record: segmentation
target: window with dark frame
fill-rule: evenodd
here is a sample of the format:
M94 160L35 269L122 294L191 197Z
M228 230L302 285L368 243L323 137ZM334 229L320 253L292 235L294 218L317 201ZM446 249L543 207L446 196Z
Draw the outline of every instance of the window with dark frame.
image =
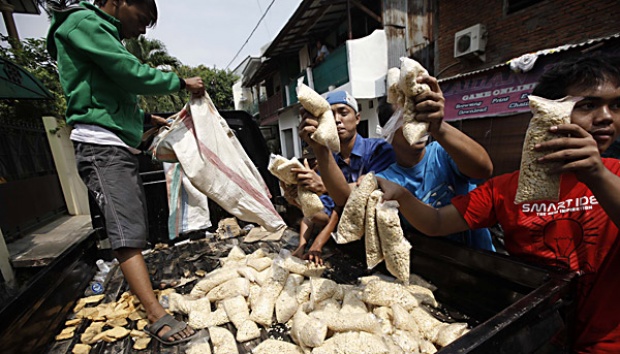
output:
M507 14L510 14L526 8L541 2L545 0L507 0Z

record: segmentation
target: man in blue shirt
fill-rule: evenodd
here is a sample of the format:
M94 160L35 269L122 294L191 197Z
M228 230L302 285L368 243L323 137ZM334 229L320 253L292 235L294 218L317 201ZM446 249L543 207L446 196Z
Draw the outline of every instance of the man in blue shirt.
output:
M332 154L328 148L314 142L310 137L316 130L318 123L317 119L302 109L302 121L299 128L300 137L308 143L313 151L317 161L320 175L311 169L293 169L298 175L299 184L320 195L321 200L324 206L325 215L316 215L310 220L303 220L308 223L301 230L313 229L319 231L317 237L311 245L309 253L303 257L322 264L322 248L329 239L331 231L327 232L330 227L332 231L338 219L339 210L333 210L344 205L351 191L351 186L355 184L360 176L372 172L378 173L397 161L392 146L383 139L371 138L365 138L357 133L357 127L361 119L359 114L357 101L347 91L332 91L325 97L330 104L336 121L340 143L340 152ZM296 250L297 254L302 253L309 235L303 232L301 236L300 247ZM335 177L337 183L331 183ZM295 199L289 195L288 200ZM294 193L293 189L286 194ZM326 177L327 181L320 176Z
M309 137L315 132L318 125L318 120L305 110L301 109L302 121L299 127L299 135L312 149L316 157L322 180L312 179L300 180L301 184L311 190L321 194L328 192L336 206L344 206L354 185L360 176L372 172L379 173L397 160L391 145L383 139L373 138L364 138L356 132L361 119L358 109L357 101L347 91L332 91L325 97L330 104L336 121L340 144L340 153L332 153L328 148L315 142Z
M427 84L432 89L415 97L416 120L429 123L428 133L436 140L427 145L428 135L414 144L409 144L403 134L402 124L403 124L402 110L395 113L393 106L386 102L381 102L378 107L379 120L383 130L382 134L393 146L396 156L396 162L376 176L398 184L406 188L421 201L434 207L439 207L449 204L453 196L466 194L492 174L492 163L488 154L482 146L465 134L444 121L444 99L436 79L426 75L418 80ZM495 251L489 230L484 228L451 235L447 237L473 248ZM413 229L405 219L400 218L405 229Z

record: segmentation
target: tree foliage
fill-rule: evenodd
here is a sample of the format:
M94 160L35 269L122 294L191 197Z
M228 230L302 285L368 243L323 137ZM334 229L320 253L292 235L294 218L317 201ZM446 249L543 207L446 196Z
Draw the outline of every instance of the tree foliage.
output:
M63 118L66 110L66 100L59 80L56 62L49 54L46 49L45 38L23 40L19 46L0 46L0 56L10 60L23 67L40 80L53 95L56 99L47 101L17 100L6 102L0 102L0 115L7 117L21 117L37 119L42 115L52 115ZM202 65L195 67L182 65L178 59L170 55L161 41L146 38L141 36L137 39L124 41L126 46L141 62L161 70L172 71L183 78L199 76L203 79L207 91L218 109L227 110L234 109L232 86L237 78L229 71L208 68ZM147 112L158 113L179 111L190 100L190 94L184 90L177 93L161 96L140 96L140 106Z
M141 63L145 63L154 68L163 69L177 68L180 64L178 59L168 54L166 47L162 42L156 39L149 39L141 35L137 38L133 39L125 39L124 42L125 46L129 52L136 56Z
M39 39L30 38L25 40L21 41L21 45L8 45L0 46L0 56L13 62L23 67L41 81L44 85L54 96L54 100L5 100L0 103L0 114L4 117L15 117L19 119L38 119L43 115L53 115L59 117L63 116L66 109L66 100L61 86L59 80L56 62L48 53L46 49L46 43L43 38ZM7 42L11 39L4 37L2 41Z
M129 40L125 40L125 45L128 50L137 57L140 61L160 70L171 70L176 73L179 77L184 78L194 77L198 76L202 78L207 92L218 109L227 110L234 109L234 104L232 90L232 86L237 78L229 71L208 68L202 65L195 67L180 64L178 60L168 54L164 44L160 41L141 36L136 39ZM190 94L186 91L180 91L180 92L164 96L144 96L140 98L140 105L145 111L154 113L175 112L180 110L190 100Z

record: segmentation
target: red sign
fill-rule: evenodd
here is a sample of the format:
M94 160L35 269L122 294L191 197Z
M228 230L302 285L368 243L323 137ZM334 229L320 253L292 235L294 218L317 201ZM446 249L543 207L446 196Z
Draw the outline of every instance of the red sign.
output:
M532 91L539 76L539 69L524 74L511 71L507 65L491 71L446 81L441 83L442 90L445 98L445 120L447 121L495 116L510 115L530 111L527 97Z

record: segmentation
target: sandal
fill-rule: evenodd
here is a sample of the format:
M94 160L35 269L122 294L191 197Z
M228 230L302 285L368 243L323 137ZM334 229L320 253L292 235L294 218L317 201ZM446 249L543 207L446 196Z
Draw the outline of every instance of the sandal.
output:
M158 320L151 324L144 327L144 331L164 345L175 345L181 343L186 342L192 339L198 332L196 331L191 335L181 339L175 340L170 340L174 335L182 331L187 327L187 323L176 320L172 315L166 314ZM171 328L161 336L161 337L157 334L165 325Z

